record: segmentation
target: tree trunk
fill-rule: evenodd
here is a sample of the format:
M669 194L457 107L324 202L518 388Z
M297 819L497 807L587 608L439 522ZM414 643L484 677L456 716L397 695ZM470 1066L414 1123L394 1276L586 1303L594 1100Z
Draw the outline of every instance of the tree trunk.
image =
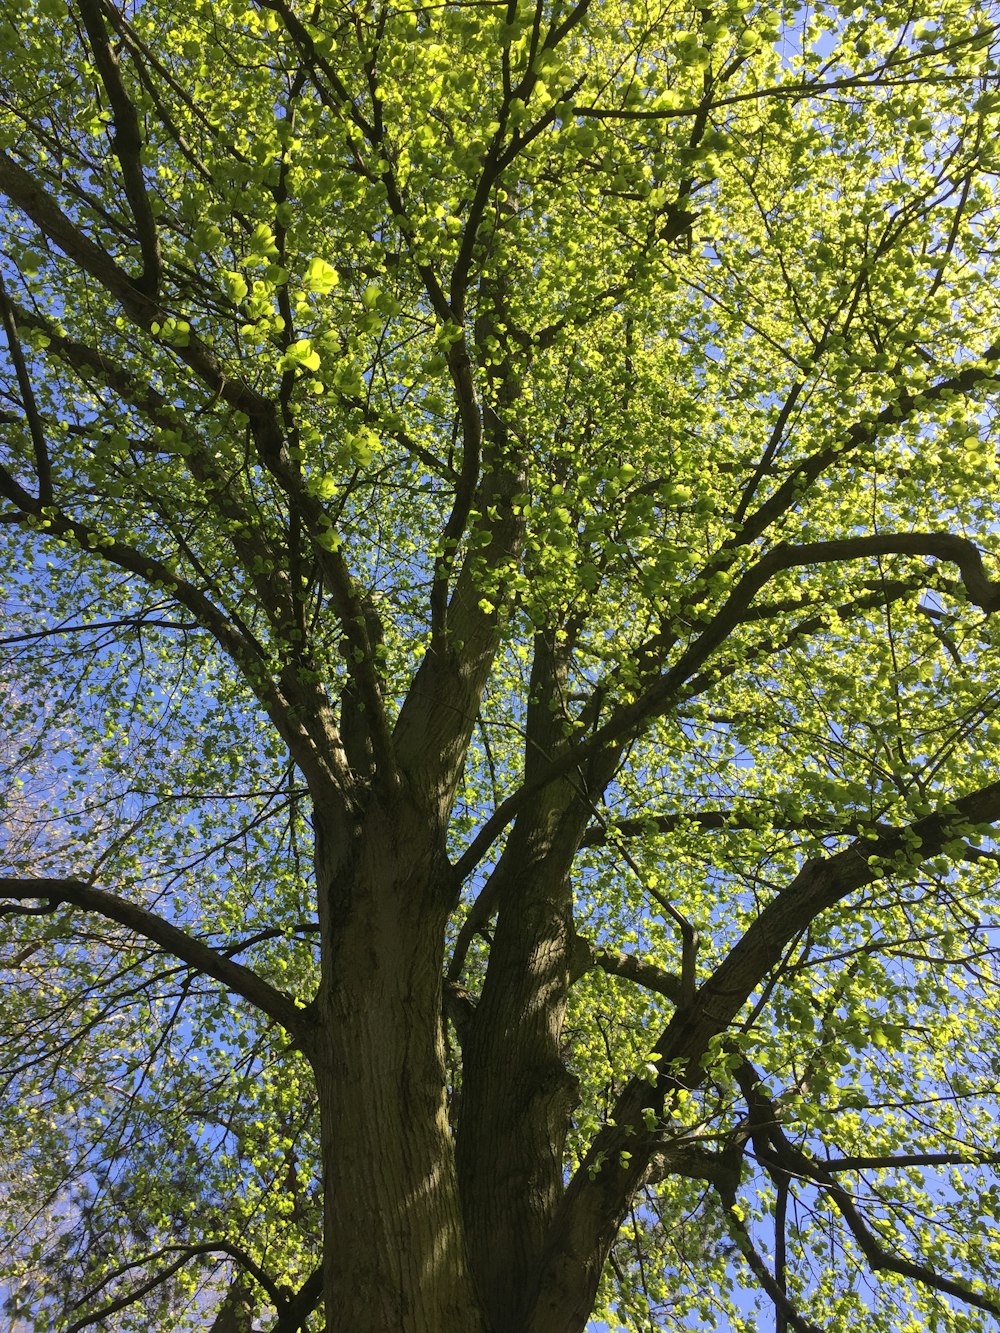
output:
M522 841L512 836L515 854L502 868L499 878L508 901L498 920L489 968L479 1005L463 1039L463 1091L457 1156L468 1240L482 1301L497 1333L521 1333L535 1294L538 1269L552 1215L563 1188L563 1148L576 1088L560 1057L572 938L568 882L557 872L553 883L538 885L529 857L518 858Z
M446 1114L446 1083L441 1013L442 952L450 889L444 858L425 811L398 795L383 805L373 797L350 849L318 828L318 865L324 939L324 972L314 1013L309 1055L315 1071L320 1107L324 1180L324 1299L329 1333L488 1333L472 1288L463 1237L452 1146Z

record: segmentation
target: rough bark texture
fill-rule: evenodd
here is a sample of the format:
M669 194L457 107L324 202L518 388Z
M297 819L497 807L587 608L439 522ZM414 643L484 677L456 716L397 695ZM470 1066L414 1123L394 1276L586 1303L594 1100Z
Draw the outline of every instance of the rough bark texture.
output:
M493 957L480 1002L463 1043L463 1088L458 1157L465 1221L481 1296L498 1333L512 1333L521 1326L552 1212L562 1187L563 1148L573 1097L573 1083L559 1056L569 974L568 962L572 937L567 880L556 874L547 894L532 897L530 890L537 886L528 864L520 863L520 875L508 869L509 908L501 915L493 941Z
M480 1296L496 1333L522 1333L537 1298L540 1267L564 1185L564 1147L576 1096L576 1081L565 1065L562 1034L576 951L570 871L584 829L592 813L590 790L600 790L601 777L582 769L543 787L537 800L520 812L484 894L498 913L482 993L463 1038L463 1090L457 1156L466 1232ZM536 637L529 695L524 763L528 783L548 767L567 746L566 667L571 638L539 633Z
M389 1329L407 1333L486 1333L474 1297L465 1254L445 1100L446 1087L441 1022L442 944L447 907L447 883L427 820L414 804L400 799L385 807L373 800L352 855L321 838L321 880L327 900L328 961L313 1018L309 1055L315 1069L321 1114L325 1210L324 1300L329 1333L382 1333Z

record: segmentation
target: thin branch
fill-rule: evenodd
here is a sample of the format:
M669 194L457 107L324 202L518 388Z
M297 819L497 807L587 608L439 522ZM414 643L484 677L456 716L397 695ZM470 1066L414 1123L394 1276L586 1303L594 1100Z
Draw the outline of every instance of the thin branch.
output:
M562 752L533 782L526 782L498 805L455 865L454 872L459 884L473 871L521 807L551 783L601 751L639 733L646 722L663 713L676 698L681 689L744 619L757 593L779 572L796 567L865 558L885 554L925 555L957 563L968 598L988 615L1000 607L1000 583L987 578L979 551L973 542L950 533L912 533L908 534L882 534L792 546L782 543L768 551L744 576L716 614L669 670L657 677L635 701L624 706L581 743ZM1000 342L990 353L1000 355Z
M31 174L5 152L0 150L0 192L25 213L51 242L60 248L82 271L92 276L119 305L129 319L195 373L215 397L248 417L253 435L263 455L273 454L274 439L281 440L273 403L242 380L232 377L207 343L200 338L194 328L189 329L185 342L162 342L154 331L172 315L143 290L105 251L82 232Z
M785 1177L781 1177L775 1181L775 1198L774 1221L775 1243L774 1273L776 1284L781 1292L787 1296L787 1217L790 1188L790 1181ZM788 1319L784 1311L779 1308L776 1312L776 1322L775 1333L787 1333Z
M64 515L50 513L44 514L44 530L52 537L69 539L79 549L98 553L103 559L142 578L147 584L168 588L177 600L193 613L242 671L303 773L343 793L351 789L334 747L317 742L308 724L321 725L315 710L303 718L293 706L283 687L271 677L263 647L255 641L202 591L159 560ZM14 519L30 525L40 513L39 503L19 485L6 469L0 466L0 493L22 511ZM302 681L286 679L283 683L295 689Z
M820 1328L800 1315L770 1272L754 1246L748 1230L736 1207L731 1205L725 1208L726 1218L741 1253L762 1287L772 1301L776 1310L797 1333L824 1333Z
M190 1258L206 1253L226 1253L257 1281L269 1298L280 1309L287 1299L285 1291L253 1259L242 1247L223 1239L203 1242L192 1245L167 1245L154 1252L119 1266L106 1275L103 1280L84 1293L76 1302L74 1308L79 1308L99 1294L106 1286L133 1270L151 1263L168 1254L180 1254L183 1263Z
M139 294L128 274L117 265L103 249L81 232L46 191L39 185L31 174L4 151L0 150L0 192L25 213L47 237L81 268L95 278L109 291L131 295L131 304ZM153 303L149 302L150 319L155 309Z
M88 1315L79 1318L67 1327L66 1333L75 1333L99 1323L103 1324L108 1317L134 1304L144 1296L167 1281L193 1258L212 1253L224 1253L233 1258L261 1284L271 1300L281 1309L285 1304L284 1294L280 1288L251 1258L242 1248L230 1242L222 1240L186 1246L178 1258L136 1288Z
M165 620L147 616L141 613L135 616L125 617L118 620L76 624L61 624L35 631L0 637L0 646L7 646L67 635L94 633L110 630L121 631L136 629L154 628L187 632L204 630L199 621L185 621Z
M706 811L682 811L616 819L588 828L580 845L584 848L612 845L619 838L646 837L651 831L666 834L689 828L699 831L759 830L765 827L792 833L807 833L830 836L853 836L878 826L867 820L848 820L805 816L795 821L773 820L769 815L763 819L747 813L721 809Z
M859 838L841 852L807 861L788 886L773 898L699 989L692 1005L679 1007L652 1049L660 1073L652 1085L644 1076L631 1079L614 1104L606 1125L598 1132L566 1188L553 1221L549 1254L539 1288L545 1294L537 1312L541 1323L548 1312L589 1312L604 1260L629 1201L658 1147L654 1136L645 1128L646 1111L661 1107L677 1087L697 1088L706 1078L702 1061L712 1039L727 1030L749 998L782 960L788 946L811 922L855 891L897 873L910 873L922 862L939 855L952 840L974 826L993 825L1000 817L1000 780L941 805L935 813L872 838ZM979 1295L947 1279L937 1279L937 1287L986 1310L997 1308ZM893 1265L883 1253L872 1251L877 1266L928 1280L918 1266ZM826 1176L829 1190L839 1189L831 1175Z
M822 1159L818 1163L824 1171L831 1173L869 1169L903 1169L909 1167L966 1166L1000 1165L1000 1152L967 1154L957 1153L894 1154L866 1156L862 1155L832 1159Z
M462 463L454 494L453 505L441 537L441 552L436 558L430 598L432 639L437 641L446 630L448 586L457 548L469 517L480 476L483 440L483 417L478 400L467 343L464 336L449 351L448 363L455 391L462 428Z
M797 380L792 385L779 412L760 460L744 489L734 515L734 525L741 523L762 479L765 477L779 447L790 416L805 385L803 380Z
M985 35L997 33L995 26L948 43L895 62L891 65L885 64L869 73L849 75L823 83L795 83L779 84L714 99L711 106L712 111L729 106L772 98L798 100L827 97L832 91L878 89L928 81L928 75L919 69L910 75L896 78L895 73L908 64L950 54L957 49L982 41ZM701 108L699 104L680 108L653 110L575 106L574 114L593 119L651 121L695 117ZM887 77L891 70L894 76Z
M9 300L2 276L0 274L0 312L11 359L13 363L33 447L38 488L38 504L46 505L52 502L52 485L50 460L43 426L19 335L15 311Z
M751 1117L763 1118L768 1149L764 1155L764 1162L821 1188L837 1208L873 1272L889 1271L999 1316L1000 1304L975 1291L963 1283L937 1273L927 1265L915 1262L889 1251L874 1234L848 1191L833 1178L825 1163L808 1155L791 1142L782 1129L777 1107L749 1062L745 1062L743 1078L737 1070L737 1079L749 1090L752 1103Z

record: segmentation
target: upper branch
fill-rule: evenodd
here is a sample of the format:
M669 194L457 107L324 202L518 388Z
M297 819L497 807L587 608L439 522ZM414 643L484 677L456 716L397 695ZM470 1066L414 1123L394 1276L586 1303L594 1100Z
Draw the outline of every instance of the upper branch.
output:
M14 308L9 300L3 280L0 275L0 312L10 355L13 363L27 423L33 446L38 487L38 502L43 505L51 502L52 492L51 467L42 419L38 410L31 379L18 332L17 318Z
M253 539L243 535L251 526L249 511L236 503L232 486L193 433L189 422L172 407L164 395L101 350L66 336L45 318L12 305L13 314L26 326L40 329L48 340L50 353L79 373L95 373L149 422L183 432L188 444L184 460L219 512L237 520L225 527L273 625L282 628L291 618L288 588L272 557L260 560L257 542L267 540L262 533ZM115 563L150 580L166 583L180 602L194 612L243 670L274 720L280 690L262 677L264 650L235 616L226 617L205 595L157 562L118 542L92 541L87 528L62 515L47 515L48 530L55 535L71 534ZM351 648L350 664L373 727L373 744L383 769L391 769L388 731L363 609L342 553L317 545L317 558L325 584L331 591ZM262 459L315 540L329 527L320 501L308 493L291 467L270 402L247 390L252 399L244 405L253 412L250 425ZM281 687L291 695L306 694L294 727L287 712L280 728L301 768L308 773L311 762L289 738L312 735L325 755L325 761L344 792L351 784L334 742L325 698L305 675L286 672ZM36 501L6 473L0 470L0 491L26 514L40 514L42 501Z
M729 597L669 670L656 677L634 701L620 708L588 738L557 757L532 781L526 783L499 804L457 863L456 873L460 879L468 876L523 805L541 789L599 753L639 733L647 722L666 711L692 677L745 619L758 592L779 572L792 568L890 554L925 555L957 563L968 599L989 614L1000 607L1000 583L986 577L980 552L973 542L949 533L910 533L906 534L882 534L792 546L780 544L764 555L741 579Z
M901 385L896 395L873 420L856 420L847 430L842 440L816 451L788 473L784 480L753 512L723 546L721 554L726 555L757 540L770 526L788 512L801 497L804 489L813 483L834 463L874 446L882 430L894 428L911 419L918 410L959 396L969 395L986 383L995 389L1000 381L995 368L1000 356L1000 341L994 341L983 351L979 364L968 365L956 373L927 386L908 388Z
M132 307L142 295L127 273L118 266L105 251L82 232L27 170L20 165L4 151L0 149L0 191L28 216L44 234L84 271L98 280L107 290L129 296ZM149 302L151 310L155 310L153 303Z
M122 181L138 234L143 267L141 276L135 280L136 287L147 296L156 296L162 277L162 261L156 224L145 186L141 160L142 140L137 112L125 89L118 59L108 38L101 11L99 0L76 0L88 38L96 67L109 100L115 130L112 142L122 173Z
M904 58L894 57L891 63L886 62L871 70L830 80L815 80L781 83L715 98L712 103L712 111L746 102L779 99L799 101L809 98L827 98L833 92L913 85L926 79L925 63L935 58L946 57L997 33L997 24ZM658 121L694 117L699 113L700 103L683 107L656 109L574 106L575 114L589 119L606 120Z
M244 381L232 376L207 344L192 327L184 344L166 342L153 333L153 326L170 318L166 308L148 294L98 245L82 232L32 174L0 149L0 192L31 219L47 239L56 245L85 273L95 279L120 306L125 315L189 368L217 399L248 416L255 440L270 443L276 433L280 435L274 404Z
M483 440L483 422L467 342L464 336L450 349L448 360L462 427L462 463L451 511L442 535L441 552L436 559L431 594L431 620L432 636L437 639L446 632L448 588L456 550L468 521L480 476Z
M266 668L262 646L218 606L205 593L161 561L65 515L48 511L43 517L45 532L52 537L68 539L82 550L97 551L104 560L140 577L147 584L163 587L207 629L240 670L278 730L296 763L308 778L344 791L345 779L337 753L317 745L306 721L298 713L283 683L274 681ZM19 508L18 521L33 522L41 515L41 505L16 482L4 468L0 467L0 493Z

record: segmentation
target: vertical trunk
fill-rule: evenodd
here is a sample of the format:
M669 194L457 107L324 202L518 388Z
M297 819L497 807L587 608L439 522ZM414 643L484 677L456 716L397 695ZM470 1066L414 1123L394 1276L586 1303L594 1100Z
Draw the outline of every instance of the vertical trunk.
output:
M398 798L384 808L373 798L352 849L330 848L320 829L318 862L323 903L324 971L309 1054L315 1070L320 1105L324 1180L324 1296L329 1333L486 1333L469 1277L459 1210L453 1154L445 1110L445 1076L441 1021L441 966L447 902L441 859L426 819L414 805Z
M570 776L550 783L518 815L486 891L497 905L497 919L479 1003L463 1034L463 1080L457 1158L468 1244L481 1301L496 1333L525 1333L541 1295L540 1287L554 1220L564 1192L564 1147L576 1096L576 1081L564 1063L562 1032L572 978L575 944L571 867L593 810L619 759L610 749ZM553 632L537 634L528 701L524 772L528 783L563 751L573 727L566 710L568 657L573 632L561 637Z
M457 1154L468 1241L481 1298L496 1333L521 1333L532 1305L551 1220L563 1189L563 1151L576 1085L562 1062L562 1029L569 989L574 937L569 873L582 819L575 782L550 784L517 819L489 884L499 909L480 1001L463 1037L463 1090ZM525 776L528 780L566 745L565 674L567 640L560 643L552 633L536 635L527 717Z
M572 943L568 882L559 869L548 883L515 855L503 887L513 906L501 912L493 942L490 965L479 1006L463 1038L463 1083L458 1158L468 1240L482 1299L496 1333L521 1333L533 1301L538 1271L552 1217L563 1188L563 1149L576 1087L561 1060L561 1040Z

